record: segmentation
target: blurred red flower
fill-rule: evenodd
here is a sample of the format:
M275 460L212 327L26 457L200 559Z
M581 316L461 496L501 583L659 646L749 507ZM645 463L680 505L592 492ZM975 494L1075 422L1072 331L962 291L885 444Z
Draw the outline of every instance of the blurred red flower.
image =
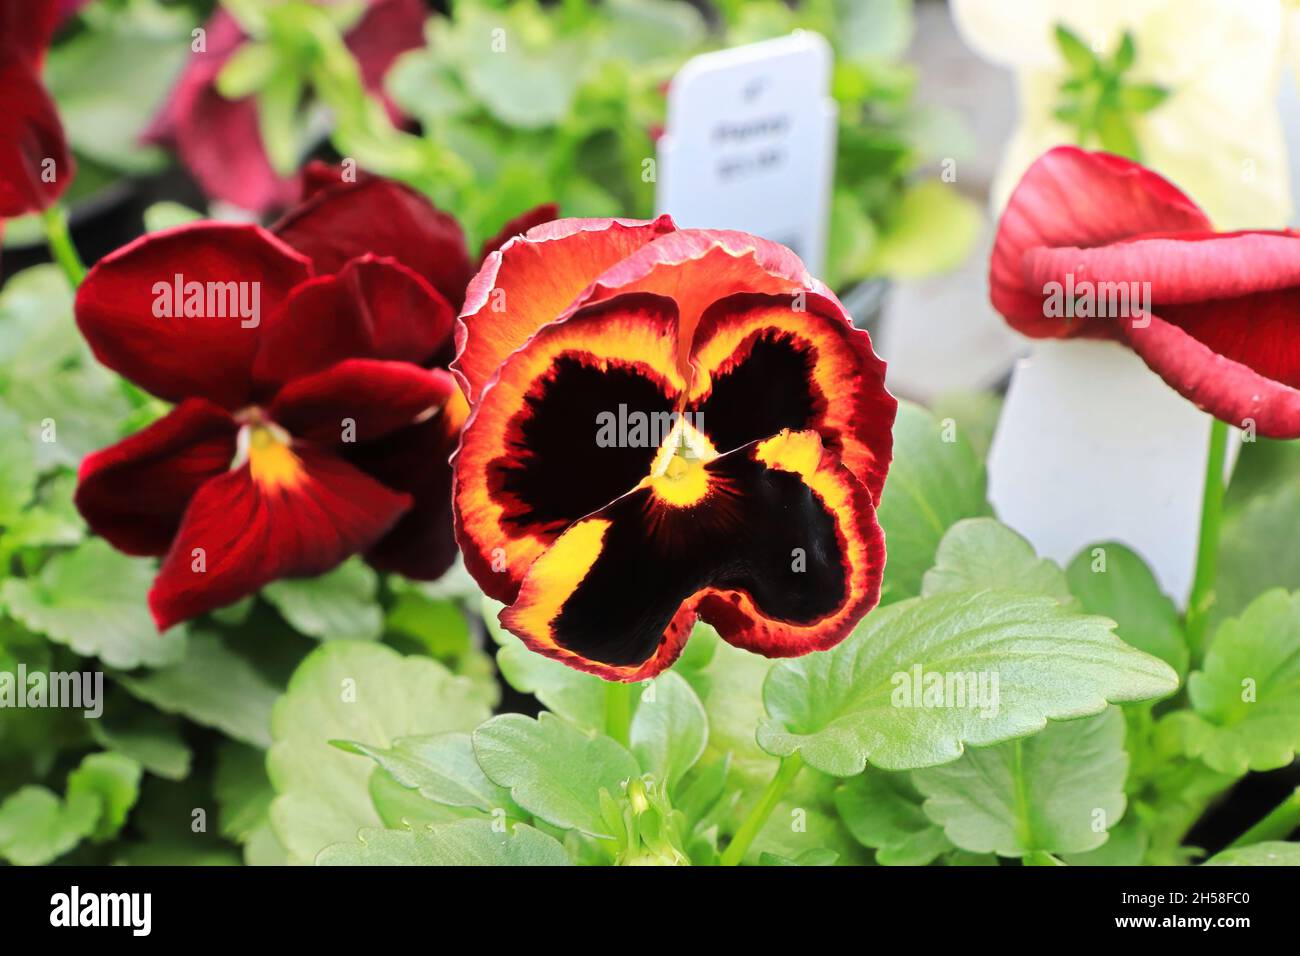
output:
M159 629L250 595L275 578L318 575L358 552L377 568L425 579L437 578L454 559L448 457L468 408L447 371L452 325L471 266L458 224L413 191L392 181L317 164L307 169L305 200L269 230L254 225L201 222L142 237L102 260L91 271L76 296L76 321L100 361L175 408L157 423L82 462L76 504L92 528L125 553L165 556L149 600Z
M1296 335L1300 306L1300 235L1287 231L1214 232L1208 217L1179 189L1149 169L1121 157L1062 146L1045 153L1027 171L1013 193L1000 222L990 267L991 302L1013 327L1032 337L1088 337L1126 342L1168 384L1202 409L1237 428L1252 424L1261 435L1278 438L1300 438L1300 338Z
M259 213L291 203L299 188L294 177L279 176L272 167L260 134L256 101L252 96L237 100L226 99L217 91L216 80L227 62L248 38L234 19L219 7L205 26L205 49L193 53L166 103L145 134L145 140L177 149L181 161L208 196ZM383 96L382 81L393 61L403 52L423 45L423 25L428 12L421 0L366 0L367 10L343 39L360 66L363 83L372 94Z
M41 211L53 204L70 184L76 171L56 108L39 77L50 40L63 15L57 0L0 0L0 88L3 92L4 109L0 111L0 219Z

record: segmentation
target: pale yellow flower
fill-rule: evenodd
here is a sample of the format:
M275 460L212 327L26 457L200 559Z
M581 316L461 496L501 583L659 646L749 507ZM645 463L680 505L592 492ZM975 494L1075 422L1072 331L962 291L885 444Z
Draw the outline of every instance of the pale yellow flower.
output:
M990 200L997 211L1032 160L1053 146L1077 141L1076 129L1052 115L1063 99L1059 87L1073 74L1054 38L1054 28L1061 23L1103 57L1115 52L1126 30L1135 39L1136 56L1124 79L1164 87L1170 95L1158 106L1129 118L1142 162L1174 182L1208 212L1218 229L1284 227L1292 213L1288 163L1277 101L1287 27L1281 0L950 0L954 18L966 42L982 56L1015 70L1020 98L1019 122L1000 165ZM1100 149L1096 142L1078 144Z

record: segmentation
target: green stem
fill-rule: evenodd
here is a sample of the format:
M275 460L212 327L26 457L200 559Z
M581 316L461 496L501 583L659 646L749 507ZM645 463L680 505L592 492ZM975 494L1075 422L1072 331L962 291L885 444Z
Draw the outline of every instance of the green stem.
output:
M68 226L66 211L63 206L56 204L47 209L42 215L48 245L54 260L59 264L73 289L77 288L86 275L86 269L72 241Z
M1300 786L1279 805L1230 844L1230 848L1242 847L1269 840L1283 840L1300 825Z
M607 735L625 747L629 746L632 708L632 685L623 682L607 681L605 685L605 725Z
M741 824L731 842L721 855L720 864L724 866L738 866L745 854L803 765L802 759L797 753L782 759L778 770L761 795L758 802Z
M1216 581L1224 488L1223 478L1229 426L1217 419L1212 419L1205 477L1195 577L1186 615L1188 642L1194 660L1199 660L1203 650L1208 614L1214 600L1214 589Z

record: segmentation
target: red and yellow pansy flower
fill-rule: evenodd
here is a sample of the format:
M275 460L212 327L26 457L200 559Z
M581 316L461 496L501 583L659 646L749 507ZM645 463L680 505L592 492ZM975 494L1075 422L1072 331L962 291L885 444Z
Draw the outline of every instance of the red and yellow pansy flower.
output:
M469 287L457 328L458 355L451 368L473 406L454 461L456 532L468 568L489 595L506 603L501 622L538 652L611 680L632 681L653 676L676 660L697 616L714 625L728 642L771 656L792 656L835 645L878 600L885 544L874 513L890 461L896 401L884 387L884 366L837 299L786 247L731 231L678 230L667 216L654 220L562 220L535 227L489 256Z

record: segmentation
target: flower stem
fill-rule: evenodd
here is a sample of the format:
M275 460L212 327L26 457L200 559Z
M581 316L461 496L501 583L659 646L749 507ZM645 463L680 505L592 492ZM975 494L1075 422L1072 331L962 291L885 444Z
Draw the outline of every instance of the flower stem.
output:
M1283 840L1300 825L1300 787L1297 787L1286 799L1230 844L1230 848L1236 848L1270 840Z
M62 269L69 283L74 290L79 286L86 274L86 269L71 239L66 212L62 205L56 204L43 211L42 217L48 244L52 257Z
M1228 437L1228 426L1217 419L1212 419L1205 476L1195 577L1186 615L1187 637L1193 660L1199 660L1202 653L1209 611L1214 601L1214 588L1216 584L1223 498L1225 489L1223 477Z
M720 857L720 864L724 866L738 866L745 854L803 765L802 759L797 753L782 759L778 770L761 795L758 802L742 823L732 840Z
M632 684L608 680L605 684L605 727L607 735L625 747L630 744L631 705Z

